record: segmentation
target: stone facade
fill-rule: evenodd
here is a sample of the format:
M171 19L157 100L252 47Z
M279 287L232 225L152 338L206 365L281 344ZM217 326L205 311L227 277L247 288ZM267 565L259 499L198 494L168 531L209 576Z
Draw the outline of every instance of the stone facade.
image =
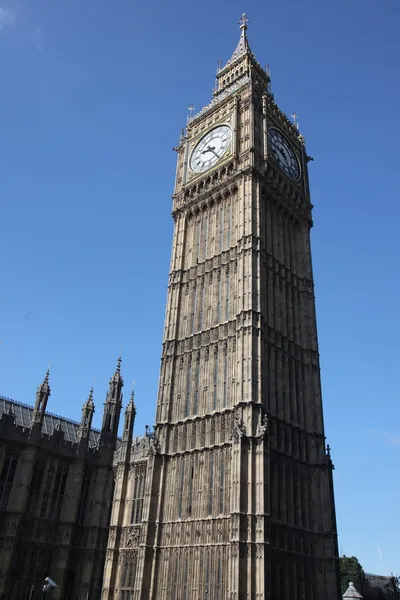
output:
M0 397L0 596L4 600L11 598L42 598L41 588L45 577L49 576L59 585L51 594L52 599L65 598L72 600L100 599L101 594L110 512L114 486L113 463L118 442L117 435L122 399L122 380L119 361L117 369L111 380L105 404L102 431L91 430L91 425L94 408L92 390L83 407L81 423L75 423L46 412L50 392L49 372L37 390L35 407L25 405Z
M312 223L305 143L297 129L278 108L271 93L269 73L262 69L249 49L246 18L242 19L240 41L230 61L218 73L213 102L191 118L177 148L178 161L173 207L174 231L155 429L145 461L123 455L117 469L117 480L107 554L103 599L168 600L339 600L340 588L336 524L330 451L325 446L310 240ZM141 523L134 506L141 501Z

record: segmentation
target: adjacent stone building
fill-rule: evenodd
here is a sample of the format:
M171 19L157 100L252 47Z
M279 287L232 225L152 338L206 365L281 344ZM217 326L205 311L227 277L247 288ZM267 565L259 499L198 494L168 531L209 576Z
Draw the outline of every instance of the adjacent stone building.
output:
M41 587L46 576L50 576L59 586L51 593L53 599L64 598L71 600L95 600L101 597L103 572L114 483L113 465L119 440L117 436L122 400L122 379L119 360L115 373L111 379L105 402L102 429L98 431L91 428L94 406L92 389L83 407L80 424L47 412L50 389L48 371L36 394L34 408L0 396L0 598L4 600L12 598L34 599L42 597ZM133 419L126 417L126 426L129 430L129 440L132 441ZM127 415L133 415L133 397L127 406Z

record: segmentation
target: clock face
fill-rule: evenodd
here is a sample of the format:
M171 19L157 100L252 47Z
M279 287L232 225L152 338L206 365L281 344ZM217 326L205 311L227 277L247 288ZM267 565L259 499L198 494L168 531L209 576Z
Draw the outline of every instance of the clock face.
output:
M299 164L296 156L291 146L285 137L276 129L269 129L269 143L272 154L275 160L283 171L290 179L295 180L299 178L300 172Z
M190 160L190 168L193 172L198 173L205 172L217 163L223 156L231 143L232 133L230 127L226 125L221 125L208 132L198 143L193 150Z

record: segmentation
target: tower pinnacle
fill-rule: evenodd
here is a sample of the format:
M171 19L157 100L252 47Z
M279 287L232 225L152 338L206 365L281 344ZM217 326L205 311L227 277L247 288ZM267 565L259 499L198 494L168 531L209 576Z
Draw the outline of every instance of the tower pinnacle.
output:
M50 372L48 367L43 382L39 386L36 393L36 399L32 418L32 422L41 426L43 422L49 396L51 392L49 384L49 378Z
M108 445L115 449L116 445L121 407L122 407L122 395L123 379L121 373L121 356L119 356L115 373L111 378L109 382L109 389L106 396L106 400L104 406L103 420L100 439L100 445Z
M95 411L95 408L93 400L93 387L91 387L88 398L83 405L82 410L82 416L80 425L78 433L78 439L81 440L88 439L92 422L93 415Z

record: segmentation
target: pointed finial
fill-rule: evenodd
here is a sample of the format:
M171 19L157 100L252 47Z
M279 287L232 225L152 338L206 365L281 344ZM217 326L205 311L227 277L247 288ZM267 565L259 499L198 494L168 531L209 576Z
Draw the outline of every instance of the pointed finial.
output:
M217 73L221 70L222 66L222 59L220 58L219 57L218 62Z
M195 106L192 104L190 104L189 108L188 106L189 113L187 118L187 122L189 122L193 116L195 110Z
M43 381L39 386L38 389L38 391L44 391L45 387L49 389L49 378L50 372L49 367L46 371Z
M243 13L239 23L240 25L240 29L244 32L247 30L248 26L248 22L249 22L245 13Z
M329 444L328 444L326 448L327 456L330 457L331 455L331 448Z
M93 397L94 389L92 384L92 387L90 389L88 398L87 402L90 403L94 402L93 401Z
M291 116L292 117L294 126L298 129L299 129L299 125L297 121L297 113L295 112L293 112Z
M118 358L117 362L116 373L120 374L121 363L122 361L121 354Z

